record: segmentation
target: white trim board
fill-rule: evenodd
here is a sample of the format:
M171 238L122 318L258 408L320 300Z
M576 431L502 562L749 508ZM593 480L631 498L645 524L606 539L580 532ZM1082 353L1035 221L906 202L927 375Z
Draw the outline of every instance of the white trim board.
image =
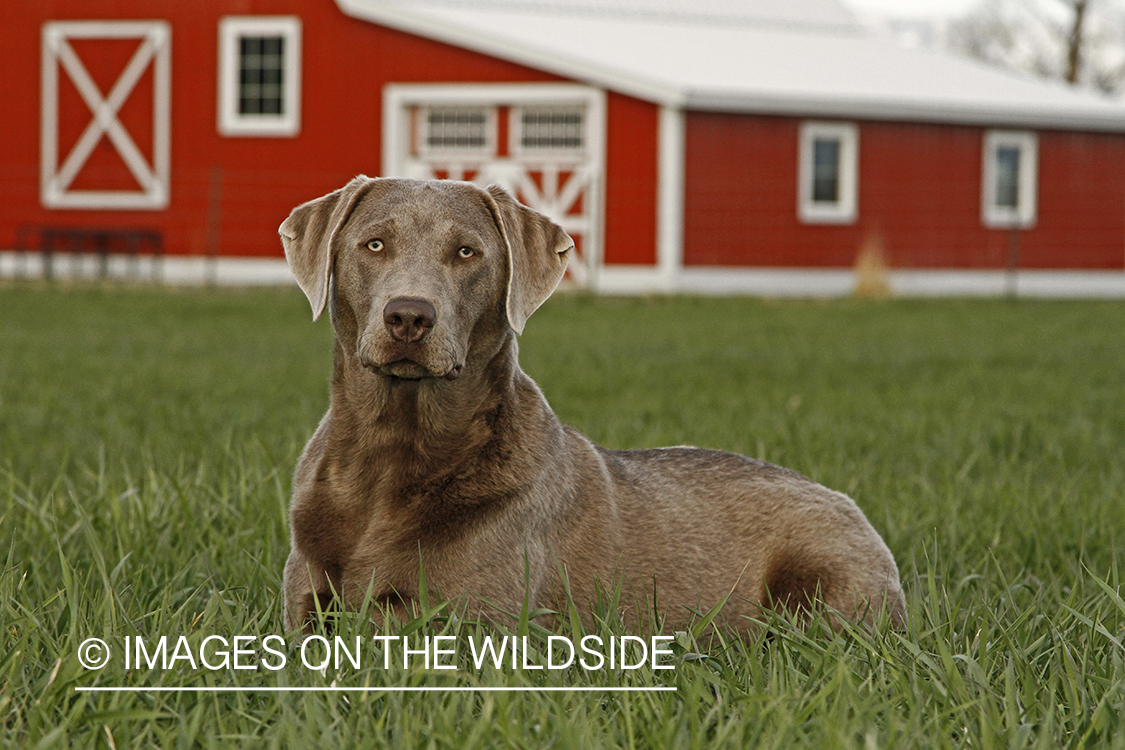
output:
M170 285L275 286L296 284L285 260L280 258L223 257L211 259L198 256L169 256L110 254L107 258L107 281L149 282L155 279ZM100 260L98 254L55 252L52 259L53 278L60 280L96 280L100 271ZM41 279L44 273L42 254L38 251L17 252L13 251L0 251L0 279Z
M1011 295L1023 297L1125 299L1125 271L1022 270L1011 272L1000 270L889 270L887 278L892 295L904 297L987 297ZM768 297L793 297L828 298L849 296L855 291L856 273L850 269L732 268L686 268L679 274L674 291L685 293L745 295Z
M659 270L661 289L671 289L683 264L683 229L685 193L685 131L683 110L665 106L660 109L658 125L657 184L657 266Z
M772 298L837 298L853 295L856 284L856 273L850 269L832 269L697 267L683 268L668 284L668 277L652 266L617 265L603 268L595 291L607 294L644 294L677 293L717 295L741 295ZM887 279L892 295L903 297L981 297L1014 295L1023 297L1125 299L1125 271L1079 271L1027 270L1010 273L1002 270L890 270Z
M606 294L642 294L675 293L754 296L771 298L829 298L851 296L855 286L855 273L849 269L737 268L685 268L670 287L666 276L652 266L608 266L599 276L596 291ZM888 271L888 280L894 295L904 297L995 297L1014 293L1021 297L1071 299L1125 299L1125 271L1018 271L1013 274L1003 271L934 270ZM210 283L226 286L292 285L296 284L283 258L163 256L158 278L169 285L200 285ZM40 252L0 251L0 279L39 278L43 275ZM151 280L153 256L109 255L109 279ZM54 268L55 278L94 279L97 274L98 256L86 253L73 258L67 253L55 253Z

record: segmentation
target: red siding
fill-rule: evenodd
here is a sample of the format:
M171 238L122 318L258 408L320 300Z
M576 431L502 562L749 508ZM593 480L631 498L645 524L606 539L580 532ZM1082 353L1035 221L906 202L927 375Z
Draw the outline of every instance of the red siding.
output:
M656 264L658 109L655 105L610 92L607 97L607 128L604 260L608 264Z
M796 210L797 178L794 159L797 152L797 124L795 120L718 114L690 113L685 118L685 178L684 265L831 265L837 262L832 240L797 236Z
M858 248L872 233L880 236L892 265L899 267L994 268L1005 266L1013 238L1011 231L985 229L980 218L983 129L969 126L864 122L859 127L859 185L858 218L854 225L804 225L797 220L797 145L799 121L791 118L702 113L687 116L685 190L685 265L846 267L853 264ZM1122 268L1125 264L1125 139L1122 135L1044 131L1039 134L1039 180L1037 225L1016 235L1020 266L1030 268Z
M1021 263L1033 267L1060 267L1121 268L1125 263L1125 149L1122 136L1084 133L1048 132L1039 136L1039 211L1037 231L1021 245Z

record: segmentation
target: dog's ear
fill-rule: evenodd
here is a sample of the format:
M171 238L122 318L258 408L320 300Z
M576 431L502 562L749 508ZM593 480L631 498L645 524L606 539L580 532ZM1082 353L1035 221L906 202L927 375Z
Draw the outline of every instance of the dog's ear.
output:
M340 228L344 225L358 201L369 191L377 181L360 174L342 188L296 207L279 227L279 232L289 266L298 284L309 300L315 320L319 318L326 306L333 264L332 243Z
M487 191L493 203L495 219L507 246L509 257L509 269L506 294L506 307L509 324L517 333L521 333L528 317L551 295L563 277L574 242L564 230L545 216L515 201L503 188L493 185Z

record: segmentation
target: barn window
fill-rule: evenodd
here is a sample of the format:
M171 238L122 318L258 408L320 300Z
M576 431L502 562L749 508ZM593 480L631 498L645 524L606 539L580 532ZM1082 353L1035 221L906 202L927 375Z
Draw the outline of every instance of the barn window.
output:
M220 23L219 131L228 136L294 136L299 132L300 122L299 114L301 23L297 17L225 17Z
M799 140L799 185L798 212L800 220L807 223L831 223L846 224L855 222L857 210L857 176L858 130L854 124L846 123L806 122L801 125Z
M582 150L584 143L584 113L581 108L573 107L556 108L535 107L518 109L518 130L517 151L552 152L569 152Z
M283 80L284 68L285 37L279 36L244 36L239 39L239 92L238 115L280 115L284 110Z
M988 131L984 138L982 181L982 220L985 226L996 228L1022 228L1034 225L1037 212L1037 138L1035 133L1022 131Z
M812 202L818 204L835 204L839 202L840 188L840 138L814 138L812 146L813 151L812 188Z
M494 118L492 109L480 107L429 107L423 109L420 143L426 153L445 152L462 154L491 152L493 145Z

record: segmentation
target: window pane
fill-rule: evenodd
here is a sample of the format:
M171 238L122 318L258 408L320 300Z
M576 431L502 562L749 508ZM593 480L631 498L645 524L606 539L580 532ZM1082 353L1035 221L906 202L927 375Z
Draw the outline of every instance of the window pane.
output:
M284 54L285 40L283 36L256 37L244 36L239 39L239 114L259 114L278 115L284 113Z
M813 143L813 166L812 201L819 203L839 203L840 154L840 140L832 138L816 138Z
M995 203L997 207L1016 209L1019 205L1019 173L1020 151L1019 146L1002 146L996 149L996 182Z
M427 127L426 143L429 148L441 150L450 149L483 149L488 145L487 116L483 109L442 109L428 111L426 122Z
M525 149L559 150L564 149L580 149L583 145L583 112L575 109L533 109L521 111L520 145Z

